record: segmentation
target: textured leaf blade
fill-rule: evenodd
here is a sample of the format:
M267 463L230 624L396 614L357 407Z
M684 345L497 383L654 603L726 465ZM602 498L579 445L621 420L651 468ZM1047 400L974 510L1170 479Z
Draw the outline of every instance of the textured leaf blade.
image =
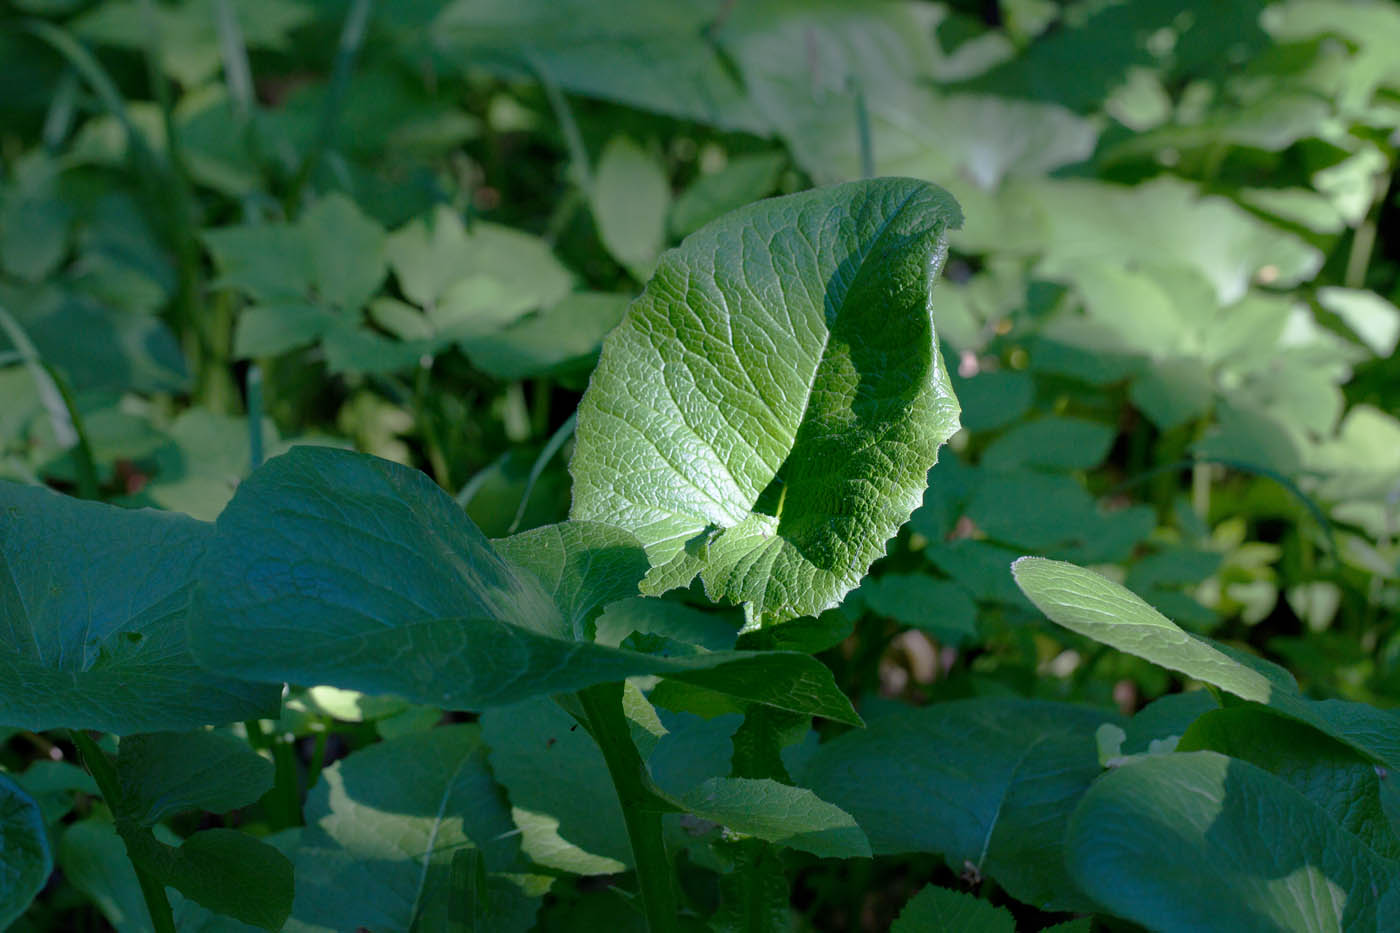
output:
M891 927L891 933L920 933L932 930L957 930L966 933L1015 933L1015 920L1009 912L965 892L929 885L924 888L907 903Z
M185 628L197 569L211 536L211 526L183 516L147 510L134 511L65 497L41 488L0 483L0 723L36 730L67 727L123 733L186 728L247 718L277 709L278 689L229 680L202 670L192 654Z
M584 640L589 626L606 605L637 594L638 582L648 569L645 554L636 538L625 530L596 522L570 521L534 529L492 542L497 552L514 565L530 570L550 593L575 635Z
M962 220L955 202L939 188L909 179L882 179L837 186L752 204L701 229L663 257L648 287L607 341L579 413L578 447L570 467L575 481L573 517L614 523L637 534L657 570L644 589L653 592L684 585L700 573L712 598L750 604L755 618L771 623L822 611L852 589L918 503L940 445L956 430L958 410L934 337L930 291L946 250L946 232Z

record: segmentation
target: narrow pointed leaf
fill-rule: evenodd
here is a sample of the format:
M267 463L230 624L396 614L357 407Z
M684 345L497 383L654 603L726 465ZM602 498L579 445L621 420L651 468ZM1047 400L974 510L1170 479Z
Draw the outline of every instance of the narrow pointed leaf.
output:
M210 525L178 515L147 510L127 510L65 497L41 488L0 483L0 723L35 730L70 727L121 733L190 728L266 714L277 709L278 688L241 683L200 669L192 654L185 628L197 569L212 533Z
M1400 715L1361 703L1336 700L1313 701L1302 696L1295 681L1286 671L1266 661L1185 632L1131 591L1092 571L1068 563L1024 556L1011 566L1017 584L1052 621L1089 638L1218 687L1245 700L1260 703L1342 741L1390 769L1400 771Z
M712 599L750 604L755 618L772 624L834 606L854 586L919 502L939 446L956 430L958 410L934 335L931 289L946 250L946 232L962 220L955 201L935 186L908 179L877 179L759 202L714 221L662 256L652 280L607 341L579 414L578 447L570 467L575 481L573 517L615 523L637 534L656 569L643 588L653 593L685 585L699 573Z
M813 791L767 779L731 778L712 778L677 799L690 813L725 826L736 832L823 857L838 858L870 857L871 849L865 834L847 812L817 796Z

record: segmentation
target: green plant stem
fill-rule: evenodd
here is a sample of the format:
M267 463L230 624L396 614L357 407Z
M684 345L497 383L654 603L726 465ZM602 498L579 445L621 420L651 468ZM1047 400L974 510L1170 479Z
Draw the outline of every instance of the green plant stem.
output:
M867 101L863 88L858 82L852 82L855 98L855 110L859 147L861 173L863 178L874 178L876 173L873 149L873 145Z
M262 796L261 801L273 831L300 825L303 823L298 782L298 771L293 748L276 735L266 733L260 720L245 720L248 744L256 750L270 752L275 770L275 784Z
M640 755L632 739L622 704L623 683L619 682L586 688L577 694L590 731L601 749L621 805L634 860L643 907L649 933L669 933L678 929L678 901L671 863L666 850L662 830L662 812Z
M250 470L255 470L262 464L264 457L262 422L263 416L263 378L262 369L256 362L249 366L246 375L246 402L249 437Z
M301 197L312 174L327 150L332 146L344 99L358 51L364 39L373 6L372 0L352 0L340 36L329 85L323 104L319 131L301 164L285 203L288 216L296 216Z
M587 150L567 98L554 80L543 58L531 53L527 60L539 79L551 107L561 128L570 157L570 165L576 186L583 191L592 191L592 172Z
M121 798L120 784L115 768L105 753L82 729L72 729L69 734L85 766L93 778L109 808L116 810ZM142 869L135 861L131 860L146 904L156 933L177 933L172 910L163 885Z
M167 167L164 197L158 202L168 205L167 235L177 260L177 313L188 349L193 351L198 399L216 411L227 412L231 396L226 356L227 335L220 336L220 328L228 329L228 307L216 308L216 313L207 319L201 312L202 270L193 187L174 117L173 97L162 68L162 37L152 0L143 0L146 36L145 61L149 83L160 109L165 137Z
M1208 520L1210 506L1212 470L1211 464L1201 461L1196 461L1191 468L1191 498L1193 510L1200 519L1204 522Z
M533 464L513 520L506 533L513 534L518 528L524 516L535 487L549 461L555 456L575 430L577 425L577 413L573 413L551 436Z
M1344 275L1344 285L1349 288L1363 288L1378 232L1378 216L1383 207L1391 182L1390 173L1375 178L1373 182L1373 202L1354 234Z
M25 364L35 384L41 404L49 418L55 438L62 447L73 452L77 473L79 497L93 500L100 499L100 487L95 460L79 411L62 375L54 368L45 362L21 325L4 307L0 306L0 328Z
M445 488L451 488L450 466L443 443L431 413L427 407L430 386L431 364L430 359L427 365L419 364L415 376L413 398L414 417L423 440L425 453L429 461L435 480Z

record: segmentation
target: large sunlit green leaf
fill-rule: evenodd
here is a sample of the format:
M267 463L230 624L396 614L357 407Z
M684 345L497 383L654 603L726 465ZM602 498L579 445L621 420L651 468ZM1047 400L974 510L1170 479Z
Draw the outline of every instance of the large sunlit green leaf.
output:
M0 608L0 723L36 730L67 727L122 733L184 728L243 719L277 709L278 688L244 683L202 670L192 656L185 628L198 565L211 537L211 526L179 515L146 510L134 511L69 498L41 488L0 482Z
M1207 751L1146 757L1117 767L1094 784L1077 808L1068 828L1066 860L1079 885L1108 911L1159 931L1242 930L1326 931L1384 929L1400 912L1400 862L1379 856L1291 786L1257 766Z
M961 217L946 192L907 178L844 184L758 203L710 224L664 255L652 280L609 339L580 408L572 517L616 523L639 536L655 569L644 587L653 593L687 584L699 573L711 598L748 604L755 620L769 623L820 612L853 588L918 503L939 446L957 429L957 409L933 332L931 288L945 249L945 234Z
M39 804L8 776L0 775L0 927L6 928L22 914L47 881L53 866L48 836Z
M445 708L479 709L644 674L662 674L747 700L850 722L860 721L825 667L813 658L794 653L713 652L666 658L575 640L574 629L534 573L504 561L451 497L419 471L362 454L305 446L271 460L243 482L217 524L209 558L204 562L198 624L191 627L197 653L213 668L253 680L336 686ZM558 591L571 617L599 597L570 589L585 578L571 575L566 557ZM600 571L640 573L642 561L621 559L617 540L598 552ZM560 538L561 548L579 543ZM615 578L596 593L607 594Z
M1048 909L1085 909L1088 904L1065 872L1061 857L1063 832L1073 806L1100 771L1094 735L1101 723L1118 721L1115 714L1084 707L1018 699L988 698L941 703L919 709L901 709L873 719L868 727L823 744L796 777L819 796L849 812L868 836L876 855L938 852L956 872L970 871L993 878L1014 897Z
M286 929L295 933L368 929L381 933L407 933L411 930L446 929L452 898L468 894L451 887L451 869L454 853L473 850L480 852L488 877L490 929L505 931L530 929L538 903L500 873L515 870L519 843L504 794L492 779L479 729L473 725L455 725L407 735L363 749L327 769L306 802L306 826L295 856L297 887L292 919Z

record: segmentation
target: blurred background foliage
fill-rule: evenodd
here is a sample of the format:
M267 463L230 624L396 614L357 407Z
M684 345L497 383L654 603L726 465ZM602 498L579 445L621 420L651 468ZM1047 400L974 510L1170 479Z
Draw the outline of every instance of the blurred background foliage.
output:
M1015 588L1006 566L1024 552L1089 564L1124 583L1181 625L1282 662L1312 694L1392 706L1400 696L1400 210L1391 186L1400 134L1400 6L1339 0L890 2L575 0L185 0L2 0L0 25L0 475L126 505L152 505L212 520L254 463L302 440L352 447L425 469L492 536L565 517L572 413L600 345L667 246L724 212L759 198L868 174L916 175L950 189L967 214L934 297L936 323L965 413L918 511L856 593L823 620L827 662L870 721L892 706L1001 695L1089 702L1130 712L1183 686L1175 675L1050 626ZM286 762L311 787L325 759L436 723L438 712L327 692L295 695L280 727L292 740ZM921 856L799 871L795 905L824 929L879 928L935 864ZM36 929L124 927L93 873L71 864L23 922ZM586 891L555 891L541 929L595 908ZM47 738L11 737L2 763L28 775ZM82 798L73 775L50 788L54 801Z

